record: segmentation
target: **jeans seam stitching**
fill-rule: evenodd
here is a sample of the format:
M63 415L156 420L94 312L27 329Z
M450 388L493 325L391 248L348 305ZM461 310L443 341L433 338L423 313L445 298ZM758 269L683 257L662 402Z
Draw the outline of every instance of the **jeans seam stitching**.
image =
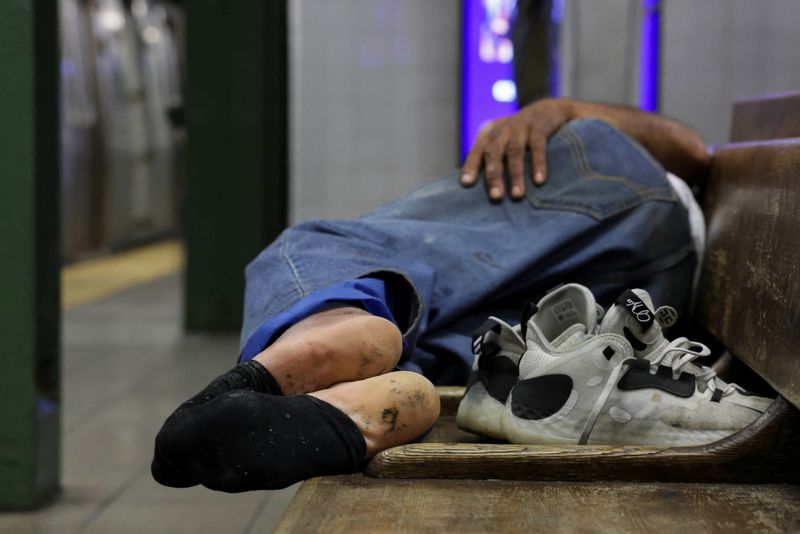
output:
M589 164L585 149L579 135L565 127L559 133L568 146L577 171L589 180L596 179L616 183L631 190L638 202L631 200L614 209L599 209L588 207L579 202L566 200L553 201L535 196L533 198L529 197L533 205L540 208L567 209L573 210L600 220L634 207L644 201L653 200L676 201L676 195L668 183L664 184L669 188L669 194L664 193L663 186L647 187L625 177L608 175L595 172ZM620 140L636 149L639 154L643 156L642 151L613 128L607 128ZM650 156L644 159L658 170L659 165Z
M623 176L608 175L599 173L594 170L589 163L587 158L585 149L581 140L574 132L568 130L564 132L571 142L570 144L574 143L577 154L580 159L580 166L585 170L585 174L588 178L609 181L623 185L633 190L636 195L643 191L657 189L657 187L645 187L641 184ZM626 143L630 144L627 140L623 139Z
M289 256L287 249L289 239L288 238L288 234L292 231L289 227L284 235L281 250L281 255L284 259L289 267L296 285L300 291L301 299L308 295L304 287L300 279L299 271Z

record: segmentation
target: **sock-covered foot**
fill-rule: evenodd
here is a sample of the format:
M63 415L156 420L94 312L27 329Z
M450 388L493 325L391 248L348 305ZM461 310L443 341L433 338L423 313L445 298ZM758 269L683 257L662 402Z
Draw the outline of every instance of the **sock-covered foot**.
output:
M214 380L204 389L180 407L203 404L219 395L232 390L246 390L275 395L283 395L282 391L276 380L263 365L253 359L237 366Z
M220 395L233 390L246 390L275 395L283 395L280 387L271 374L257 361L251 360L234 368L215 379L199 393L180 406L167 421L165 425L180 413L197 406L204 404ZM157 437L151 469L152 475L157 482L170 487L190 487L198 484L199 482L178 469L169 458L165 456L159 447L159 441Z
M282 488L314 476L350 473L363 466L366 447L364 438L357 426L347 415L331 404L311 396L274 396L246 390L235 390L220 395L191 409L176 412L167 421L156 439L156 457L177 471L211 489L229 492Z

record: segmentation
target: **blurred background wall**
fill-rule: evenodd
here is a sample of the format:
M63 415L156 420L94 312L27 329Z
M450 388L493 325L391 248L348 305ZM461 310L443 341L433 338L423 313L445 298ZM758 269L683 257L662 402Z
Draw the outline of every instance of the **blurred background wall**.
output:
M708 142L721 143L728 139L730 127L730 104L735 100L761 93L783 92L800 89L800 46L800 2L792 0L662 0L663 20L662 63L660 93L660 111L696 127Z
M179 109L182 101L179 49L182 45L182 12L169 2L155 0L60 0L62 124L61 128L62 254L67 261L144 242L175 233L178 227L179 190L183 177L180 157L183 147L182 126L171 119L171 111Z
M455 167L458 163L460 2L456 0L297 0L290 2L289 18L290 60L290 221L313 219L357 216Z
M800 34L793 25L800 19L800 2L791 0L439 0L288 0L289 142L288 204L291 223L311 218L351 218L456 167L482 124L538 97L557 95L625 104L656 110L695 126L710 143L727 140L731 102L756 93L784 91L800 87ZM67 261L176 233L180 229L184 180L183 77L184 2L180 0L60 0L62 37L62 251Z

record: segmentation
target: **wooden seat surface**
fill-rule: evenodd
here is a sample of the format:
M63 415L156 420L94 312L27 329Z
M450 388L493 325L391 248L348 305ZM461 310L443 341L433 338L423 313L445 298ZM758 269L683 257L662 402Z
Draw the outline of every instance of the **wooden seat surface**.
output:
M800 526L800 487L780 485L642 484L618 483L525 482L498 480L475 481L463 480L397 480L373 479L359 475L311 479L303 484L275 531L279 533L315 532L461 532L570 532L795 532Z

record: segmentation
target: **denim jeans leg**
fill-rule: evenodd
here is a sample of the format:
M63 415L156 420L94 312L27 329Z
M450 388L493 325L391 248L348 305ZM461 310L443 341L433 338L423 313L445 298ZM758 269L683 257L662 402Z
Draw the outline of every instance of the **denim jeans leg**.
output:
M601 303L608 303L626 287L643 287L652 292L658 303L668 303L679 308L687 304L695 262L686 211L667 181L664 170L640 145L612 126L598 120L579 120L564 126L548 143L549 182L539 188L528 184L526 200L489 203L481 186L465 190L459 184L457 170L361 217L350 220L305 222L289 229L248 266L242 344L263 321L283 311L310 292L358 277L375 276L388 280L395 300L406 303L399 321L406 343L401 366L421 372L439 384L464 383L471 361L469 334L489 313L514 321L521 305L559 283L574 281L590 286ZM525 178L531 176L529 160Z

